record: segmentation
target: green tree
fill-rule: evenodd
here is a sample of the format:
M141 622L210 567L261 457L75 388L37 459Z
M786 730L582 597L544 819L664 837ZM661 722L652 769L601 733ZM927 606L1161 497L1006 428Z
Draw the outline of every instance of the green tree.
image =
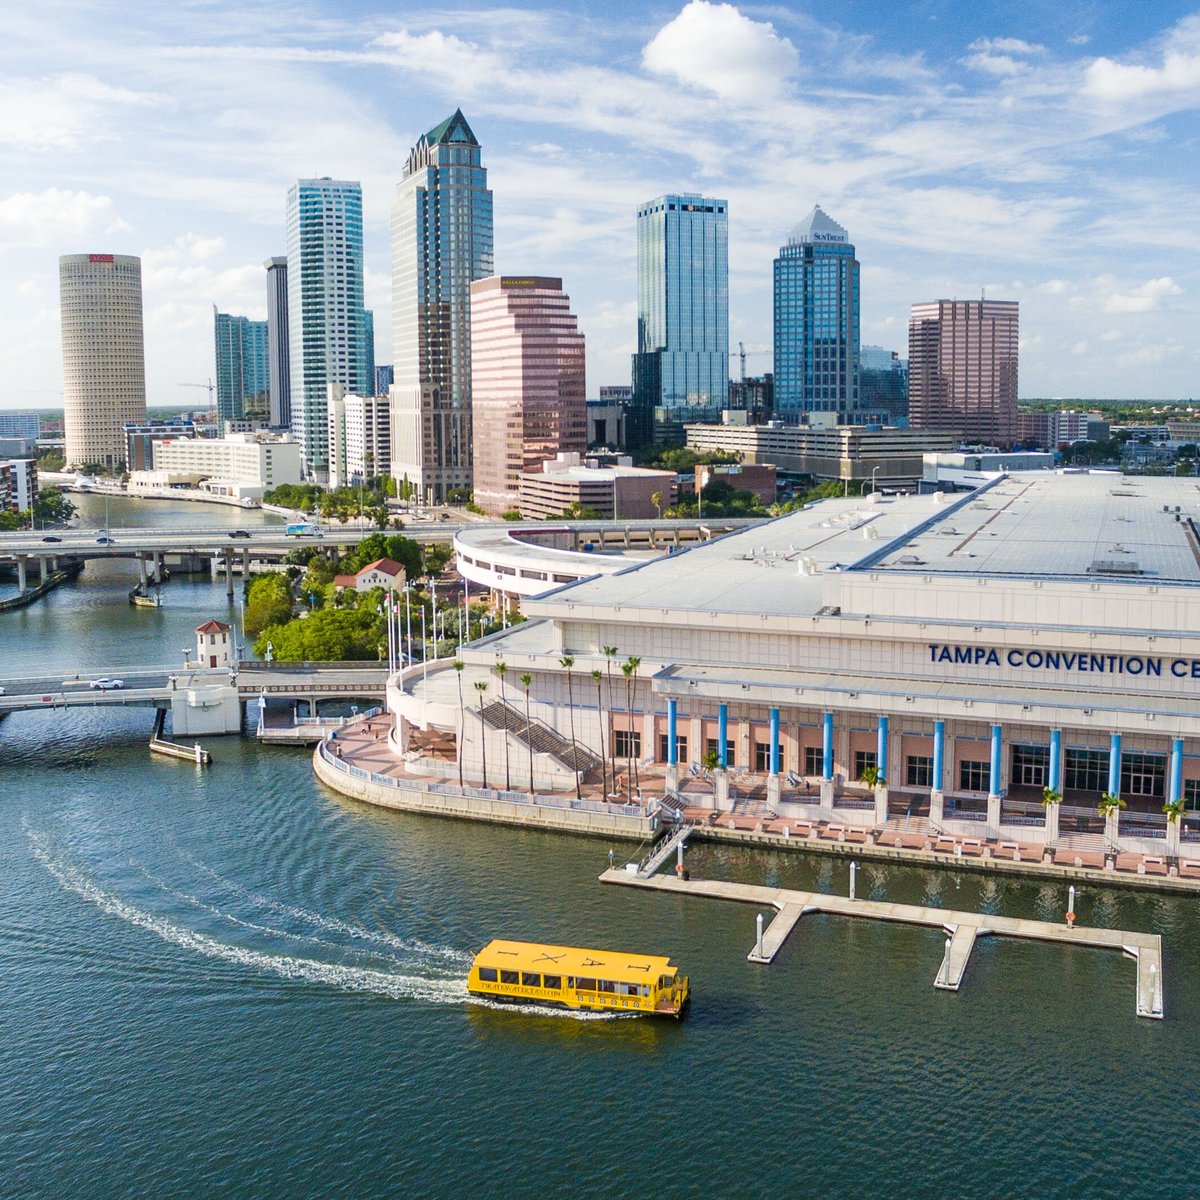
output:
M603 672L597 667L590 674L596 688L597 702L597 713L600 730L600 743L602 767L602 781L603 793L606 797L608 793L607 766L607 758L605 746L605 730L606 720L602 700L602 692Z
M484 709L484 697L488 688L488 683L484 680L478 680L473 685L479 697L480 735L481 743L483 787L488 789L486 746L486 726L483 715Z
M533 679L532 673L522 673L519 678L524 692L525 702L526 730L529 730L531 724L530 711L530 690ZM533 740L527 731L526 740L528 749L529 769L529 787L531 795L535 794L534 775Z
M603 645L602 650L606 660L606 670L608 686L608 710L610 718L614 710L614 683L612 671L613 664L618 654L618 648L614 645ZM612 790L616 792L616 779L617 767L615 743L615 737L610 737L609 744L611 763Z
M360 609L326 609L310 613L306 618L293 620L285 624L267 626L260 634L254 645L258 654L265 654L268 641L274 644L274 656L277 660L290 662L317 661L370 661L379 659L383 622L380 614Z
M30 509L33 523L50 524L64 523L75 515L76 507L58 488L48 487L42 490Z
M290 584L284 573L271 573L253 577L247 588L244 622L247 633L253 636L259 634L269 625L284 625L291 619L293 604Z
M460 660L455 659L452 664L456 673L460 711L460 737L457 749L459 784L461 789L463 782L462 742L461 731L465 729L465 704L463 692L462 674L465 664Z
M448 544L431 544L424 547L423 554L423 570L425 575L431 577L438 575L443 572L453 556L453 548Z
M505 791L511 791L510 761L509 756L508 720L505 687L505 677L508 669L506 663L502 660L494 665L493 669L499 680L501 704L504 709L505 733L504 741L505 761Z
M571 757L574 771L577 799L582 800L577 745L576 741L574 716L572 671L575 661L574 655L566 655L560 658L560 666L565 670L567 679L571 743L572 753Z

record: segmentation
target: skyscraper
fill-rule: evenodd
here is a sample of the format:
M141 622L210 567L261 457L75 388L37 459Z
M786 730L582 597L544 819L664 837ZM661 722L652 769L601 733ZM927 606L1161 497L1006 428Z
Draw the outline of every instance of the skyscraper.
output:
M808 217L793 229L774 262L774 414L784 421L797 422L812 413L833 414L813 423L857 424L865 419L859 401L860 294L858 261L846 231L816 205Z
M269 368L269 422L272 428L279 429L291 426L288 313L288 274L286 257L272 257L263 262L267 275L267 313Z
M392 213L393 363L394 367L392 461L395 479L408 479L420 497L442 502L450 489L471 487L470 284L493 272L493 206L479 144L459 109L420 138L412 149L396 192Z
M726 405L728 386L728 203L724 200L688 194L662 196L640 205L637 214L638 312L637 350L633 360L633 399L628 413L626 436L630 448L647 446L670 429L685 422L715 418Z
M372 387L365 360L362 197L360 183L326 178L299 180L287 193L287 251L289 362L291 389L291 429L301 448L305 476L321 481L327 477L327 431L326 408L329 383L343 385L347 391L366 392Z
M860 346L860 402L863 409L885 416L888 425L900 424L908 419L908 362L899 358L899 353L876 346Z
M955 433L962 441L1008 446L1016 439L1017 421L1019 302L985 300L975 301L943 300L912 305L909 326L909 417L911 427L944 430Z
M471 284L471 358L474 458L474 498L478 505L498 513L518 506L521 474L537 470L561 452L585 452L587 434L584 341L559 278L496 276Z
M93 463L114 468L125 462L124 423L146 420L146 399L141 276L141 263L138 257L109 254L78 254L59 257L64 399L65 456L68 467Z
M218 421L237 420L264 408L269 386L268 322L219 312L214 308L214 325L217 411Z

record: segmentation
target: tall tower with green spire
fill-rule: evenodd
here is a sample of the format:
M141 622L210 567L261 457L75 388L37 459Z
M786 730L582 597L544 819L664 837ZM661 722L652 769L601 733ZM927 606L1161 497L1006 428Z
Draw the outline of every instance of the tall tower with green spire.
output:
M408 479L421 499L441 503L451 489L472 487L471 452L470 284L493 273L493 206L479 143L460 109L418 139L409 156L394 199L391 228L394 347L394 382L392 388L392 467L396 480Z

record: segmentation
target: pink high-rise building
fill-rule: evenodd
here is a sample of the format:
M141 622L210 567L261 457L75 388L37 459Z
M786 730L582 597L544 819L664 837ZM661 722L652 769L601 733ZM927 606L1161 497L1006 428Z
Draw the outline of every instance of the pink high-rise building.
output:
M471 378L475 503L495 513L517 508L522 474L536 471L559 454L586 450L585 347L559 278L494 276L470 284Z
M1018 303L1007 301L941 301L913 304L909 323L909 418L911 428L950 431L963 441L1008 446L1017 438L1018 339L1019 332Z

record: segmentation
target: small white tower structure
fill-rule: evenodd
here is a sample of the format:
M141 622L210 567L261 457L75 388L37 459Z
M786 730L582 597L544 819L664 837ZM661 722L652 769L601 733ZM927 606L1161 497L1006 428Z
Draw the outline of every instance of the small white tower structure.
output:
M215 619L211 619L196 628L196 664L201 668L229 668L232 664L231 626Z

